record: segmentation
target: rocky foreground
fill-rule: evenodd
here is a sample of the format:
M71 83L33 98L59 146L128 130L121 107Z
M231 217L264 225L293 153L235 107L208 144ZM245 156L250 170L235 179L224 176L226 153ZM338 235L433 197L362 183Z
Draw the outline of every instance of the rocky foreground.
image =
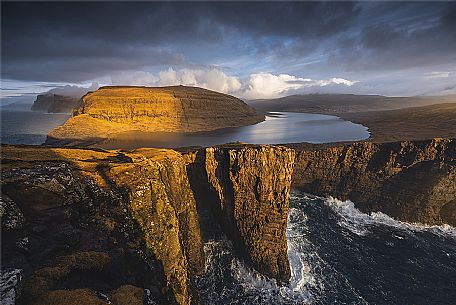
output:
M210 131L223 128L244 126L253 124L263 121L265 117L239 99L232 96L196 87L172 86L170 87L103 87L82 97L79 107L73 111L73 116L63 126L59 126L48 134L47 144L76 144L97 142L110 138L114 138L119 134L130 132L141 132L145 133L160 132L172 133L177 132L191 132Z
M282 282L288 281L290 276L285 235L294 151L283 147L261 146L234 148L208 148L184 156L172 150L146 149L125 153L75 149L54 149L34 147L6 147L2 149L2 190L3 268L10 271L4 280L7 293L20 304L139 304L150 302L161 304L196 304L200 302L194 283L195 278L204 272L203 237L198 214L207 214L213 223L205 227L208 237L220 223L220 232L232 240L241 257L259 271Z
M239 257L264 275L286 285L291 276L287 253L286 226L288 211L288 197L291 186L316 194L354 200L356 207L366 212L381 211L400 220L433 224L456 224L456 141L449 139L430 140L379 144L365 142L345 145L295 145L290 148L270 146L232 145L182 152L172 150L143 149L127 152L58 148L3 146L2 151L2 265L3 271L1 287L10 300L17 299L18 304L199 304L204 302L199 296L195 281L204 271L203 243L219 233L231 240Z

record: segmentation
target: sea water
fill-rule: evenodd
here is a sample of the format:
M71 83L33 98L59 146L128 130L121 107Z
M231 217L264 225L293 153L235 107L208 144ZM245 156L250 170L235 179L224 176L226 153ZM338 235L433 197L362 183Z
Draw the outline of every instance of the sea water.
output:
M287 234L289 257L292 273L290 284L285 286L278 286L274 280L267 279L248 267L233 254L232 245L226 239L212 240L205 244L207 274L198 281L203 297L207 304L347 304L456 304L456 229L449 226L427 226L397 221L381 213L364 214L357 210L352 202L328 198L317 197L294 191L290 197L290 205Z
M12 110L0 108L1 114L1 143L6 144L19 144L38 145L45 142L47 134L54 128L64 123L70 116L70 114L64 113L48 113L31 111L26 109Z
M254 144L277 144L307 142L312 143L321 143L362 140L368 138L370 135L365 126L346 121L334 116L301 113L277 112L268 114L265 121L252 125L235 128L227 128L208 132L188 133L155 133L129 132L120 134L115 139L111 139L99 144L99 147L110 149L120 148L131 149L141 147L162 147L169 148L187 146L210 146L239 141ZM1 108L1 143L8 144L42 144L46 139L46 135L54 128L64 123L71 115L64 113L46 113L27 110L13 110Z

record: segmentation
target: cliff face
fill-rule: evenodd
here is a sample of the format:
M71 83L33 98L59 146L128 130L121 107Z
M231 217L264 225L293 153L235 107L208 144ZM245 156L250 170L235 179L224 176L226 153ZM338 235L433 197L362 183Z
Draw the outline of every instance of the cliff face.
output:
M285 282L289 277L285 231L294 152L285 148L265 146L211 149L193 153L191 158L171 150L142 149L126 153L76 149L4 146L2 150L2 189L1 206L3 238L2 268L9 271L2 280L8 283L8 293L13 298L19 296L18 304L150 304L198 304L199 300L194 279L204 272L204 260L197 201L209 194L216 194L215 201L198 203L213 205L219 218L212 217L212 223L223 222L224 232L232 239L243 258L264 274ZM192 181L188 179L187 171L191 173Z
M423 141L409 141L379 144L366 142L327 148L315 147L305 148L298 153L293 176L293 186L311 193L324 196L334 196L343 200L351 199L360 210L367 212L380 211L403 221L437 224L445 223L456 226L456 145L454 140L446 139L436 139Z
M177 152L148 150L142 152L150 157L144 158L143 155L135 156L132 164L111 167L106 173L113 183L122 189L122 193L126 194L132 216L137 222L142 230L147 248L153 252L155 256L162 264L166 280L178 304L189 304L192 298L191 289L191 279L204 271L204 259L202 249L202 243L196 208L196 203L186 175L186 164L184 160Z
M255 268L262 273L283 283L288 281L290 277L290 269L288 259L286 235L286 230L288 211L288 198L295 154L293 150L282 147L260 146L237 148L228 147L208 148L191 157L193 165L190 170L193 187L199 189L197 198L201 207L205 207L211 210L216 216L227 236L232 240L237 251Z
M104 304L115 299L126 301L114 304L130 304L132 299L142 304L152 300L160 304L190 304L196 295L191 282L197 275L204 271L202 245L194 198L186 174L186 164L180 154L172 151L151 150L140 154L123 154L85 150L4 147L2 153L2 228L4 232L3 267L21 269L26 278L19 301L25 304ZM100 298L99 293L107 294L107 299Z
M74 114L64 125L57 128L49 134L49 139L58 140L89 140L110 138L120 133L135 131L146 132L187 132L208 131L222 128L243 126L257 123L264 120L264 115L258 113L242 101L235 97L196 87L175 86L171 87L103 87L94 92L86 94L82 99L82 104Z
M65 96L54 94L43 94L38 96L31 108L32 111L44 111L50 113L71 113L73 109L79 106L79 102L80 98L71 97L69 96Z

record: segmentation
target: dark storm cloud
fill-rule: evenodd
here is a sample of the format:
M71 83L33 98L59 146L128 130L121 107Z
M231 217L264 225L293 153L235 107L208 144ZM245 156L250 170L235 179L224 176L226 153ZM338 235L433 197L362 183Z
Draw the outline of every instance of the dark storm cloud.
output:
M136 3L114 2L44 3L2 2L2 78L19 80L80 82L106 76L119 71L143 70L166 67L186 67L208 65L246 55L254 62L267 57L271 59L267 70L280 70L285 60L294 63L314 60L323 61L331 68L341 66L350 71L379 69L383 70L442 64L454 64L456 60L456 5L452 3L291 2L230 2L226 3L190 2L142 2ZM239 74L256 71L233 71Z
M290 3L242 3L238 2L224 3L85 3L2 3L2 56L3 62L2 77L22 80L59 81L79 81L101 76L113 71L159 65L178 66L186 63L186 56L176 51L176 45L206 43L223 44L226 35L255 38L266 36L311 39L318 37L328 37L342 30L359 11L355 3L310 3L306 2ZM251 47L255 49L262 48L259 44Z
M345 65L351 69L372 70L390 70L405 69L411 67L420 67L449 64L453 66L456 62L456 3L401 3L394 10L388 2L387 6L390 14L375 23L363 26L358 36L349 35L341 38L340 46L347 42L347 47L338 49L332 54L331 63Z

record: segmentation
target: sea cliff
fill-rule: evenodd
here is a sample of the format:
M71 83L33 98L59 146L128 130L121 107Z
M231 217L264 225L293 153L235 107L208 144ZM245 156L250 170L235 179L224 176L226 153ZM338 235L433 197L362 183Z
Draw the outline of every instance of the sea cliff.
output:
M285 231L294 152L283 147L257 146L203 150L194 153L195 159L172 150L142 149L126 153L79 149L3 146L2 151L2 198L3 268L11 271L11 277L4 281L16 283L9 290L19 304L146 304L153 301L158 304L197 304L201 302L195 284L195 279L204 272L203 233L199 221L198 204L214 205L213 221L224 223L223 230L239 250L239 257L267 276L286 282L289 276ZM196 201L216 189L221 191L215 201ZM209 175L195 175L197 167Z
M367 142L347 144L270 146L266 145L226 145L180 152L163 149L142 149L126 152L68 148L2 146L2 189L1 203L2 227L2 285L10 299L17 299L17 304L147 304L152 301L158 304L199 304L203 302L198 293L197 278L205 272L203 244L217 234L222 234L231 241L239 258L264 275L285 285L291 278L287 252L286 231L290 186L315 194L353 200L357 208L365 212L382 212L400 220L430 224L456 224L456 154L455 139L434 139L423 141L408 141L378 144Z
M293 145L298 150L295 164L293 178L293 186L307 192L323 196L332 196L344 200L350 199L354 202L356 207L365 212L375 212L380 211L399 220L429 224L445 224L456 225L456 140L435 138L437 139L417 141L405 141L380 144L376 143L366 142L343 145Z
M294 150L283 147L266 146L248 146L240 147L230 146L207 148L190 154L190 179L193 186L200 209L208 209L213 212L222 225L223 230L233 242L237 252L257 270L271 278L275 278L279 283L287 283L290 278L290 270L287 252L286 232L290 186L295 156Z

